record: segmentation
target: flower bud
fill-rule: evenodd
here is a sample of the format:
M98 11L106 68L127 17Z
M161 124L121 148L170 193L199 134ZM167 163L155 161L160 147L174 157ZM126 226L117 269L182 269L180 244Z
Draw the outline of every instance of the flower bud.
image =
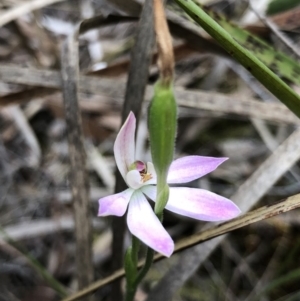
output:
M152 159L157 176L157 195L156 199L155 212L160 219L162 218L162 212L168 201L169 195L169 188L167 182L167 176L170 165L173 159L176 133L177 127L177 107L172 87L172 84L163 84L159 81L155 86L154 95L149 108L148 115L148 125L150 140L150 144Z
M169 167L173 159L175 140L177 125L177 107L173 91L172 84L166 86L158 82L155 86L154 95L148 111L148 125L150 140L151 153L153 162L158 179L158 186L160 181L163 187L166 182L166 179Z

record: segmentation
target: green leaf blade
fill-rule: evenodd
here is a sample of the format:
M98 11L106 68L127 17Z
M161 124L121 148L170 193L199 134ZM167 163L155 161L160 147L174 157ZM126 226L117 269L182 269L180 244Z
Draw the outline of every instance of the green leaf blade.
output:
M293 112L300 118L300 96L286 84L262 62L249 51L243 47L222 27L207 14L205 13L203 9L191 0L175 0L178 5L197 23L206 31L233 57L250 72L272 93Z

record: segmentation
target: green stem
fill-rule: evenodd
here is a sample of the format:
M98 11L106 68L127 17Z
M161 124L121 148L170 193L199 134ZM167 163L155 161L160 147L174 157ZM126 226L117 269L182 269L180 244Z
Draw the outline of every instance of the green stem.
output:
M156 214L160 221L162 221L162 219L163 211L168 201L169 197L169 187L166 181L167 175L166 173L161 175L159 173L157 176L157 192L155 206L154 210Z
M234 38L207 14L203 11L204 10L192 1L194 0L174 0L183 10L220 44L224 49L240 63L250 72L272 93L293 112L300 118L300 96L286 84L265 65L251 53L234 40Z
M136 287L130 286L132 287L127 287L126 291L125 300L126 301L133 301L134 299L134 298L136 291Z
M132 286L132 285L129 287L127 286L125 298L125 301L133 301L134 299L135 294L136 292L137 286Z
M135 267L137 267L138 259L138 254L140 246L140 242L138 238L134 236L132 236L132 261Z
M134 236L132 236L132 246L127 250L125 258L126 283L126 291L125 300L128 301L132 301L134 297L136 290L135 282L137 277L137 272L138 254L140 245L140 241Z
M125 299L125 301L133 301L136 293L137 288L139 284L145 276L151 267L153 260L154 256L154 252L151 248L147 248L147 252L145 264L144 265L139 272L134 283L131 284L130 287L127 287Z
M147 251L146 260L144 265L139 272L137 276L137 278L135 282L136 288L138 285L142 280L145 276L149 270L152 264L154 256L154 250L150 249L152 248L147 248Z

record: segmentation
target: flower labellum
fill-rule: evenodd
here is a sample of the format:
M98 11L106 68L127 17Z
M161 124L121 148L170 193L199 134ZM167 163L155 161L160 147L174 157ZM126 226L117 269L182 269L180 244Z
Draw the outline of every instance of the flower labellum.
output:
M173 253L174 247L174 242L162 225L145 197L146 196L155 202L156 200L156 192L157 176L152 163L150 162L145 163L135 159L135 138L136 120L134 115L131 111L128 117L117 136L114 146L114 153L117 166L128 187L125 191L99 199L99 211L98 216L106 216L111 215L120 216L124 215L128 207L127 220L128 227L131 233L144 243L156 251L168 257ZM182 187L169 187L169 198L165 208L175 213L200 220L207 221L222 221L234 218L241 213L239 208L230 200L208 191L201 189ZM176 160L172 162L168 170L167 181L168 184L178 184L190 182L203 176L214 170L228 158L218 158L198 156L188 156Z

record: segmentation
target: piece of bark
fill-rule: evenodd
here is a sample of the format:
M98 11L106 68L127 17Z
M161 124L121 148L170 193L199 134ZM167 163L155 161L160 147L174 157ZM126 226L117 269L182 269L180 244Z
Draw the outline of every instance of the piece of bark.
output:
M75 224L76 250L76 277L78 281L78 288L81 289L85 287L93 281L94 276L92 258L92 231L90 206L89 197L88 178L86 170L86 156L84 148L81 116L79 108L77 92L78 78L78 53L77 30L76 32L67 38L63 45L61 62L62 66L62 76L63 95L65 108L65 112L68 136L70 164L70 184L72 193Z

